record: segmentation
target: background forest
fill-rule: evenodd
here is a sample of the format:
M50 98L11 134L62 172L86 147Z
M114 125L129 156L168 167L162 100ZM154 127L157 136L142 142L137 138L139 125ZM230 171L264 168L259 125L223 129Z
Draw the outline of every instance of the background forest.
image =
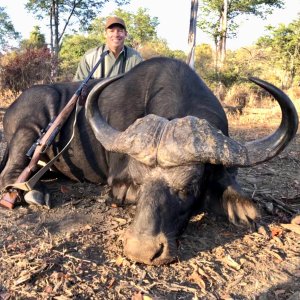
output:
M239 105L243 105L250 91L247 82L247 76L255 76L269 81L285 90L292 89L298 86L300 81L300 57L299 53L300 43L300 17L286 25L282 24L277 27L267 27L265 35L260 37L254 44L233 51L226 49L226 40L236 35L238 25L235 21L238 16L256 15L262 18L271 13L273 8L280 8L284 6L284 1L278 0L265 1L257 0L246 1L226 0L220 0L208 1L204 0L199 2L198 20L197 27L211 36L214 46L207 44L197 44L195 50L195 70L209 85L221 100L237 99ZM97 46L105 41L104 32L104 24L107 16L100 16L105 0L82 1L42 1L30 0L25 3L28 13L34 14L37 19L49 20L49 35L42 34L38 25L33 28L28 39L22 39L19 33L15 31L14 26L4 8L0 6L0 80L3 103L8 102L26 88L34 84L71 80L74 74L80 58L89 48ZM158 37L157 30L159 19L150 15L147 9L138 7L135 13L126 11L126 5L131 1L125 0L115 0L121 7L111 13L125 19L129 33L127 44L140 52L145 60L155 56L166 56L186 60L187 54L180 50L171 50L166 41ZM10 46L18 40L18 46Z

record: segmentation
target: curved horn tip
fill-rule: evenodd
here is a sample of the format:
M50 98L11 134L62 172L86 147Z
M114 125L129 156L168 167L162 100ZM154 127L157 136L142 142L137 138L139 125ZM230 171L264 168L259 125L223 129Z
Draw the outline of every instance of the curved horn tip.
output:
M262 88L266 90L270 93L272 94L271 90L269 89L274 89L279 93L283 96L287 97L287 95L280 89L273 84L265 80L261 79L257 77L251 77L253 76L249 77L248 76L249 81L250 81L254 83ZM274 98L274 95L273 96Z
M249 79L248 80L254 83L259 85L265 83L267 83L267 82L257 77L251 76L247 78ZM269 83L268 84L272 85Z

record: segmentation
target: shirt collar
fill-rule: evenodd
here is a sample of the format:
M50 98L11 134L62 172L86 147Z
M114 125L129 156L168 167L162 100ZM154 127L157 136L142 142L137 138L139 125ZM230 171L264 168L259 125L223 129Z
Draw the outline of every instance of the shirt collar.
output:
M109 56L111 53L111 52L107 45L105 43L104 51L108 50L109 52ZM125 47L124 45L118 57L125 52Z

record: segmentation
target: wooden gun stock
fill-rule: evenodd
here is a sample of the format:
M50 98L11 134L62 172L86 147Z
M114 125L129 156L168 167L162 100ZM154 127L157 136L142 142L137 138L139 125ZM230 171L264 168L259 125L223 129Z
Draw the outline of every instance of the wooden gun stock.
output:
M3 193L2 197L0 201L0 205L3 207L10 209L13 209L16 202L19 196L19 195L18 191L14 190L15 191L11 191Z

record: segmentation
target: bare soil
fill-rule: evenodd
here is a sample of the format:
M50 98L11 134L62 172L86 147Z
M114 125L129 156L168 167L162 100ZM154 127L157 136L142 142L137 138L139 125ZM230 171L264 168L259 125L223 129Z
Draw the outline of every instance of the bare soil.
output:
M300 131L297 136L284 152L270 161L255 167L239 170L239 180L244 190L260 207L262 214L261 223L265 226L252 233L246 228L236 227L223 220L219 220L213 215L201 214L191 220L187 229L179 241L179 254L177 262L164 266L148 266L127 260L122 254L122 233L130 224L135 210L134 206L122 207L113 201L108 186L83 183L75 183L61 179L48 180L47 184L51 190L54 201L54 208L50 210L27 206L20 206L11 211L0 208L0 299L143 299L273 299L300 300L300 225L290 223L293 217L300 212ZM275 128L270 127L250 126L252 128L240 127L237 121L231 129L231 135L239 140L248 140L263 136Z

